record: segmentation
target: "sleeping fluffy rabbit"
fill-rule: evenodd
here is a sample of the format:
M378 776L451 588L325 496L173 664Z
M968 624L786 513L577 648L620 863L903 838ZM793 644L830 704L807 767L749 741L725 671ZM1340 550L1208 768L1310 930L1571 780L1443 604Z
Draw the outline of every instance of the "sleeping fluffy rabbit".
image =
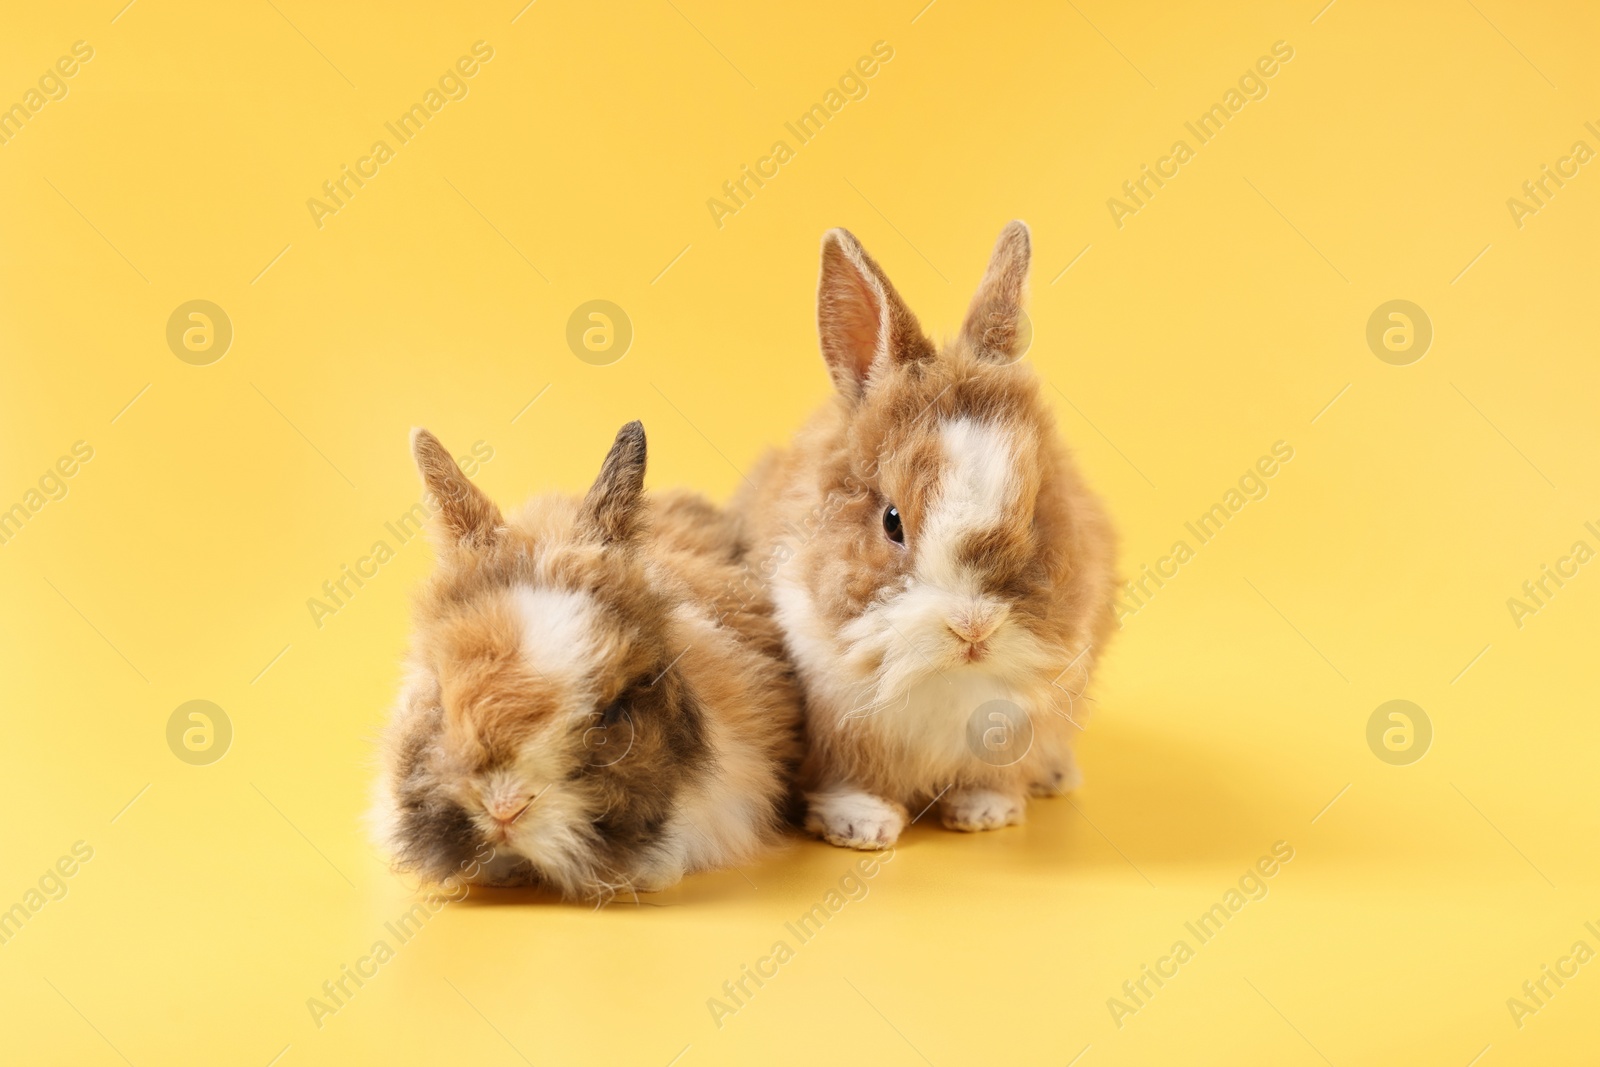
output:
M871 850L891 846L907 822L908 807L939 801L944 825L957 830L993 829L1022 821L1027 794L1060 794L1079 784L1071 746L1083 717L1080 698L1112 627L1113 534L1107 515L1063 447L1036 375L1022 362L1021 316L1030 252L1029 230L1015 221L1004 229L959 335L941 346L929 340L882 270L848 231L833 230L824 237L818 307L821 349L836 392L784 451L766 458L737 505L757 573L768 577L789 653L805 689L808 752L800 774L808 805L807 828L837 845Z
M545 885L566 897L605 900L618 891L665 889L688 872L749 862L782 828L798 746L798 695L766 602L740 593L736 533L724 515L697 496L643 493L647 442L636 421L621 429L596 481L582 501L562 495L541 496L508 518L468 479L438 440L424 430L413 431L413 455L434 504L438 567L417 602L415 635L403 691L383 739L373 827L398 867L440 882L492 852L493 858L470 868L480 883Z

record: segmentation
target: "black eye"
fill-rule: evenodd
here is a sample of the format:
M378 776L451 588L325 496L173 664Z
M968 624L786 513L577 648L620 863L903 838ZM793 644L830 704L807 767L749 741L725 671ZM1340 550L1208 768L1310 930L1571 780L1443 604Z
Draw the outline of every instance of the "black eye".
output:
M600 721L600 726L607 728L614 726L623 719L627 711L627 705L624 700L620 699L608 706L602 714Z
M904 544L904 532L900 514L897 507L890 505L886 510L883 516L883 527L888 537L893 541L899 544Z

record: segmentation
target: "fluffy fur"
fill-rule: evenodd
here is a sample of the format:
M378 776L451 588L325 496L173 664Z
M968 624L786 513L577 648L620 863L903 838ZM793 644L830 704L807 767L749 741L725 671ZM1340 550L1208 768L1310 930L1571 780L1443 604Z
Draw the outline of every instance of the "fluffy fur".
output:
M944 825L967 831L1021 822L1027 793L1059 793L1079 782L1070 747L1084 715L1080 698L1112 627L1113 533L1102 505L1085 485L1059 438L1035 374L1019 361L1019 330L1030 252L1027 227L1013 222L1003 231L960 334L942 347L929 340L878 265L845 230L824 237L818 302L821 348L837 394L802 429L789 449L766 458L736 508L761 574L768 574L788 650L805 690L808 750L800 775L809 803L807 827L837 845L878 849L892 845L906 822L908 806L940 798ZM1021 707L1027 723L1011 722L1012 751L989 755L976 745L1000 699ZM898 508L904 544L886 532L885 511Z
M481 883L547 885L568 898L607 899L617 891L663 889L691 871L746 863L781 828L798 748L798 693L767 601L744 583L735 531L725 515L695 495L644 495L645 436L637 421L621 430L596 482L582 501L555 494L535 499L507 520L429 432L413 431L412 448L426 487L437 502L438 567L417 602L415 636L401 696L383 740L372 828L398 867L439 882L470 869ZM493 860L471 866L492 849Z

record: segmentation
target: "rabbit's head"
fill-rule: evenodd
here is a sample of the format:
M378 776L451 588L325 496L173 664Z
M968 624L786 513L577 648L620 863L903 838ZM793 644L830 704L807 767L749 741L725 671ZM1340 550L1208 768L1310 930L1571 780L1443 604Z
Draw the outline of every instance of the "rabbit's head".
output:
M644 429L636 422L622 428L595 483L581 502L558 496L539 498L508 522L429 432L416 430L412 442L416 462L436 507L437 570L420 599L410 681L385 741L376 826L400 868L442 881L492 848L481 882L545 884L568 896L600 896L607 887L628 886L648 862L685 786L708 769L708 741L703 711L673 664L687 643L677 627L673 594L651 578L641 543L648 535L643 484L646 455Z
M818 313L822 353L837 390L835 406L798 439L795 463L805 467L819 508L806 521L774 586L780 616L813 692L838 690L847 715L894 706L922 686L951 680L971 682L968 692L1043 693L1055 681L1064 709L1092 659L1091 638L1108 624L1110 529L1062 447L1035 373L1021 361L1028 339L1022 308L1030 253L1029 230L1014 222L1004 229L959 335L941 346L928 339L886 275L850 233L834 229L823 240Z

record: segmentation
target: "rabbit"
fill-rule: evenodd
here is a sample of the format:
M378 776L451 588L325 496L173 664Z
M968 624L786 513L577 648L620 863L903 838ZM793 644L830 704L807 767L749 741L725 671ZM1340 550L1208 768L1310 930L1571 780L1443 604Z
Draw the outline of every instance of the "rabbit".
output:
M1025 364L1023 305L1031 249L1027 226L1015 221L1004 227L959 335L941 346L929 340L882 270L849 232L837 228L823 237L818 305L821 350L836 391L786 448L762 459L734 504L756 571L766 578L804 694L807 752L800 772L809 831L840 847L890 848L907 824L908 804L938 804L945 827L965 831L989 830L1023 821L1027 796L1067 793L1081 782L1071 748L1083 720L1080 699L1114 625L1114 533L1106 510L1080 475L1057 433L1037 376Z
M799 693L768 605L761 597L738 592L741 570L735 529L725 514L694 494L645 495L646 438L640 422L622 427L596 481L581 500L559 494L537 497L508 519L466 476L433 434L414 429L411 450L433 503L438 567L419 597L403 692L382 737L372 828L397 867L433 882L542 886L567 898L608 902L617 892L660 891L688 873L748 863L788 822L792 776L799 757Z

